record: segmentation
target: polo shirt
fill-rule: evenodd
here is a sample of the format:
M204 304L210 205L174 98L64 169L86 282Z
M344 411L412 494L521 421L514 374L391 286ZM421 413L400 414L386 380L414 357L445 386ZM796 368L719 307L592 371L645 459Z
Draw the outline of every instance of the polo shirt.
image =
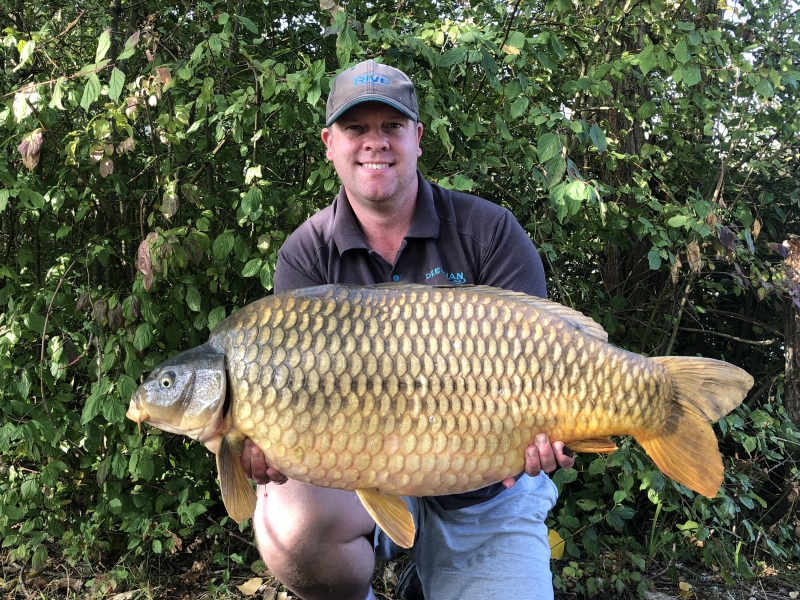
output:
M418 188L417 204L411 225L397 253L394 264L390 264L369 246L352 209L343 186L331 205L316 213L291 234L279 250L274 279L274 292L333 283L364 285L389 282L400 282L436 285L486 285L522 292L543 298L547 297L544 269L539 254L527 234L507 209L475 196L446 189L429 182L417 170ZM465 507L490 499L505 489L501 482L488 487L464 494L435 497L440 505L447 510Z

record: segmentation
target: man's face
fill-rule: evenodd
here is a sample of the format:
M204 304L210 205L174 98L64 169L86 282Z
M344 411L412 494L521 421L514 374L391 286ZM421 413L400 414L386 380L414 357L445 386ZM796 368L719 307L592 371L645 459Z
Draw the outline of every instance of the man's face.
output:
M414 122L394 108L381 102L364 102L348 110L330 127L322 130L322 139L327 148L326 157L332 161L351 201L357 202L366 208L376 204L396 199L400 200L416 188L416 162L421 153L420 141L422 133L422 125Z

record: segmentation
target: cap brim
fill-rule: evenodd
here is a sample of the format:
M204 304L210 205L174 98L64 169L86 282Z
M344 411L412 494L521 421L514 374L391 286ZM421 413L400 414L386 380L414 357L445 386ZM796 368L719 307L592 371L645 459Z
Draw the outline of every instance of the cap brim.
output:
M348 110L361 103L371 101L377 101L388 105L394 108L406 116L413 121L417 123L418 117L406 107L399 103L383 96L372 94L367 94L345 104L332 114L326 123L326 127L330 127L334 122Z

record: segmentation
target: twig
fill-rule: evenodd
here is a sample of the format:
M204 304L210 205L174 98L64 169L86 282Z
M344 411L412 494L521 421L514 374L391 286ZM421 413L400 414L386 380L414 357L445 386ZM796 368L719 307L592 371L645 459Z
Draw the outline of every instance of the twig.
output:
M682 298L679 307L678 312L675 318L675 323L671 337L664 355L666 356L670 356L674 343L685 306L685 305L697 274L692 273L689 278Z
M504 46L508 38L512 26L522 1L523 0L516 0L507 24L502 41L500 43L500 47ZM482 77L475 89L474 93L464 112L468 114L477 97L481 90L487 75L487 71L484 69Z
M60 366L59 369L63 370L75 365L88 353L88 349L92 346L94 334L90 333L89 339L86 346L85 350L75 359L69 363L65 365Z
M748 408L752 408L756 401L766 392L772 387L780 375L782 373L778 373L765 383L755 392L751 396L745 403Z
M74 260L69 265L60 279L48 305L47 311L45 315L44 323L41 341L40 364L40 390L42 402L49 420L54 430L58 430L52 418L45 395L43 376L44 359L45 355L47 326L54 301L68 273L77 262L79 257L77 255ZM83 450L67 436L63 437L77 450L83 454Z
M574 304L569 296L562 286L560 280L554 267L546 251L544 254L554 278L557 287L562 298L569 301L569 306L574 309Z
M714 330L699 329L693 328L685 328L681 327L680 331L703 333L709 335L713 335L733 340L739 342L754 345L770 345L780 341L779 339L763 340L749 340L737 337L732 335L714 331Z
M19 580L19 585L23 592L26 599L31 597L32 595L27 589L24 583L24 565L20 567Z
M254 542L252 540L248 540L244 538L233 532L227 532L232 536L250 546L254 546ZM220 526L219 522L218 522L210 516L208 514L204 514L205 518L213 523L218 526Z

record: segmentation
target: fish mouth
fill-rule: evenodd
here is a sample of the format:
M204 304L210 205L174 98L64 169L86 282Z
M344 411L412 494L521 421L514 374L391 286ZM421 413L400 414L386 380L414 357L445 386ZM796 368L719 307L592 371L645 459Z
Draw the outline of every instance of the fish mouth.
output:
M132 397L130 402L128 411L126 413L126 417L141 426L141 423L146 422L150 417L150 415L146 409L142 408L141 403L140 395L137 391Z

